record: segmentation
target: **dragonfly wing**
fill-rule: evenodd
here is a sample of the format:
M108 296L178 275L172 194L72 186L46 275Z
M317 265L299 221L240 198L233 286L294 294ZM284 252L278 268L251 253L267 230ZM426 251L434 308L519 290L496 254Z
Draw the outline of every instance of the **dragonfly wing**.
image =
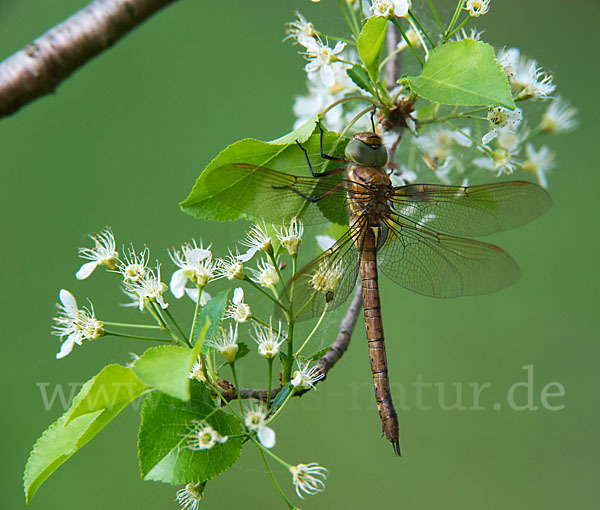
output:
M213 170L205 176L201 178L214 199L231 208L253 217L263 219L268 222L279 224L290 220L293 216L300 218L306 224L317 224L329 221L347 221L346 191L339 175L323 178L300 177L258 166L244 163L237 163L222 166ZM223 185L223 175L227 175L226 186ZM310 201L322 196L322 201Z
M503 288L517 281L519 277L519 269L513 258L497 246L487 243L439 233L413 222L408 222L399 216L392 216L386 222L388 233L386 241L378 253L378 265L382 272L393 281L410 290L427 296L440 297L472 296L489 293Z
M326 305L328 310L332 310L344 302L355 287L359 268L359 260L357 248L360 244L363 236L361 227L358 222L355 226L351 227L334 245L304 267L288 282L283 292L285 307L289 308L291 300L293 315L298 320L304 320L322 315Z
M425 184L413 184L396 188L391 203L394 210L401 218L417 223L423 224L433 229L460 236L480 236L517 227L537 218L551 207L551 199L546 190L535 184L523 181L513 181L475 186L453 186Z

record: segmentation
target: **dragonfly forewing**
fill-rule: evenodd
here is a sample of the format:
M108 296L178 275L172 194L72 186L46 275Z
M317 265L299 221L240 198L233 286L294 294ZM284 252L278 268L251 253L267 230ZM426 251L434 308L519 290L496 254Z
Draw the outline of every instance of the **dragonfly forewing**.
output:
M417 223L425 224L429 228L460 236L481 236L518 227L538 217L550 209L552 201L546 190L532 183L521 181L512 181L475 186L451 186L431 184L414 184L396 188L391 203L394 210L401 218Z
M205 186L212 194L213 199L233 209L254 218L263 219L267 222L281 224L288 221L293 217L299 218L306 224L318 224L330 221L347 221L346 193L338 175L323 179L296 176L258 166L245 163L235 163L213 169L203 177ZM315 200L327 193L327 201ZM222 174L226 176L226 186L223 186Z

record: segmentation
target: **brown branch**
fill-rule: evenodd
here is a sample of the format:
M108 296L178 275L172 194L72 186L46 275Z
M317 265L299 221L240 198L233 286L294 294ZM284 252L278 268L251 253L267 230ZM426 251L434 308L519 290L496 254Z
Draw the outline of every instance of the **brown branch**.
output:
M20 51L9 57L0 64L0 117L11 115L28 103L42 96L53 92L58 85L76 70L97 55L111 46L142 22L159 10L176 0L95 0L63 22L50 30Z
M352 333L356 324L358 316L362 307L362 288L359 284L357 288L352 301L345 315L340 324L339 332L336 339L323 357L318 361L317 366L325 376L316 383L317 384L325 379L328 373L335 365L347 350L351 339ZM267 390L263 389L258 389L240 388L240 396L243 400L252 398L267 401ZM237 399L237 393L234 386L230 382L219 379L218 384L222 389L221 394L225 399L229 401ZM271 390L271 401L281 390L281 388L275 388ZM309 390L303 390L295 393L294 396L301 396Z

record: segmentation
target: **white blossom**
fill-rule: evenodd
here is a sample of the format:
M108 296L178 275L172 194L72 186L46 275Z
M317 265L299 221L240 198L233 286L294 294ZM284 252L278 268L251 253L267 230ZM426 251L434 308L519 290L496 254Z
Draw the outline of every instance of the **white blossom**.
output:
M57 306L59 310L58 314L54 319L55 323L52 333L60 338L62 342L60 350L55 357L59 359L63 358L71 352L75 344L82 345L84 339L92 340L100 337L104 335L103 323L95 318L93 307L79 309L76 301L73 295L65 289L61 289L59 293L59 298L60 302Z
M400 17L407 17L411 4L410 0L373 0L371 8L374 16L389 18L393 16Z
M319 264L310 281L310 285L317 291L326 293L335 289L343 275L344 271L340 260L329 265L325 259L322 259Z
M318 366L310 367L310 361L298 364L299 370L296 370L290 383L295 387L302 389L307 389L311 388L315 389L315 383L324 378L324 374Z
M176 500L180 506L182 510L198 510L202 496L202 490L199 491L198 484L190 484L192 483L186 485L184 489L179 490L176 494Z
M521 168L525 171L531 172L536 174L539 184L545 188L549 187L546 175L548 171L556 166L554 153L547 146L542 146L537 152L532 144L528 143L526 146L526 151L527 159L521 164Z
M205 250L201 242L199 247L194 239L191 243L182 244L181 250L175 250L169 253L170 257L174 263L179 269L174 272L171 278L170 283L171 293L178 299L182 297L186 290L186 284L188 281L192 283L197 287L204 287L210 280L214 278L215 270L215 266L210 249L210 245Z
M110 228L108 228L97 234L91 234L89 237L93 240L95 244L94 248L79 248L79 253L80 257L90 261L82 265L75 275L78 280L83 280L90 276L98 266L103 265L109 269L114 270L118 259L118 254L115 249L115 240Z
M488 108L487 118L493 128L481 138L484 145L488 143L498 136L499 132L503 129L507 131L516 131L522 121L523 117L522 110L518 108L511 110L498 106Z
M296 20L293 21L286 24L286 31L287 35L285 39L291 38L301 45L307 48L308 41L317 37L317 34L312 23L308 21L303 15L296 11Z
M205 341L206 346L214 349L222 355L223 355L227 362L233 363L239 347L237 342L238 338L238 326L236 322L235 330L230 323L228 331L222 327L220 328L218 336L216 338Z
M516 167L520 163L515 153L503 148L498 148L488 153L486 151L486 156L473 159L473 164L479 167L496 172L497 176L505 174L509 175L513 173Z
M257 270L253 269L248 270L251 274L253 276L252 280L257 283L266 288L271 288L275 286L279 280L279 278L275 267L271 264L263 260L260 260L257 265L258 269Z
M160 305L162 309L166 309L168 305L164 300L163 293L169 288L161 280L160 264L157 263L156 271L148 269L144 276L135 281L124 282L124 292L133 299L137 299L137 305L142 312L147 301L151 301Z
M197 451L210 449L217 443L224 444L227 440L229 436L222 436L210 425L204 421L192 420L189 425L187 434L182 435L186 441L186 448L193 451Z
M200 355L198 355L197 359L192 368L189 374L189 379L195 379L199 381L205 381L205 379L203 369L203 364Z
M539 99L546 99L554 91L556 87L552 82L552 76L544 72L535 60L522 57L519 50L514 48L499 50L497 58L509 78L510 83L514 87L518 94L518 99L526 99L530 98Z
M291 220L289 227L282 226L280 230L279 230L274 227L277 237L280 242L287 250L290 255L293 255L297 254L300 243L301 244L304 227L301 221L294 217Z
M327 477L327 469L315 463L306 464L299 464L295 466L290 466L289 470L292 475L292 481L295 487L297 495L303 499L305 494L308 495L312 495L325 489L324 479Z
M468 11L471 17L478 17L488 12L490 0L468 0L463 8Z
M274 329L270 319L268 327L256 324L253 324L254 330L254 339L258 345L258 350L259 354L269 360L275 358L279 352L280 345L286 340L287 334L281 330L281 320L279 323L277 333Z
M275 446L276 438L275 431L266 425L266 410L264 404L256 400L253 404L250 404L244 413L245 418L244 422L248 429L257 432L257 438L264 447L269 449Z
M251 317L251 313L250 306L244 302L244 293L243 288L239 287L234 290L234 295L232 300L232 304L227 307L224 316L225 319L232 319L239 323L247 322Z
M307 42L305 55L309 61L305 67L309 79L314 82L318 79L326 87L332 87L335 83L334 67L345 67L346 65L340 62L338 56L344 49L346 45L344 42L338 41L333 49L323 43L318 39L312 39L305 41Z
M544 132L553 134L571 131L577 127L577 121L575 118L577 114L577 109L571 106L560 97L558 97L551 102L542 117L540 125L540 129Z
M243 264L240 260L241 256L236 248L235 256L229 249L229 255L223 259L218 259L216 265L215 274L217 278L226 278L231 281L235 279L245 279Z
M122 275L125 282L135 282L146 276L148 260L149 260L149 251L146 246L138 255L132 245L124 255L123 259L118 259L116 267L117 271Z
M268 235L266 226L263 220L263 226L256 224L253 225L247 233L246 238L239 243L249 248L245 254L237 256L238 261L244 263L249 261L259 250L268 253L272 253L272 241L270 236Z

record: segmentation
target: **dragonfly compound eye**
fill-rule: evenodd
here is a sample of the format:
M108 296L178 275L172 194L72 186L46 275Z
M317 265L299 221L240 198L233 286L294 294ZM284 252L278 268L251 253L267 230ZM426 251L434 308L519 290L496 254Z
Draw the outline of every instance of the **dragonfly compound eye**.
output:
M382 145L375 146L369 145L360 140L354 139L347 144L345 151L346 156L355 163L362 166L366 166L370 167L377 166L378 154L378 149L382 148Z

